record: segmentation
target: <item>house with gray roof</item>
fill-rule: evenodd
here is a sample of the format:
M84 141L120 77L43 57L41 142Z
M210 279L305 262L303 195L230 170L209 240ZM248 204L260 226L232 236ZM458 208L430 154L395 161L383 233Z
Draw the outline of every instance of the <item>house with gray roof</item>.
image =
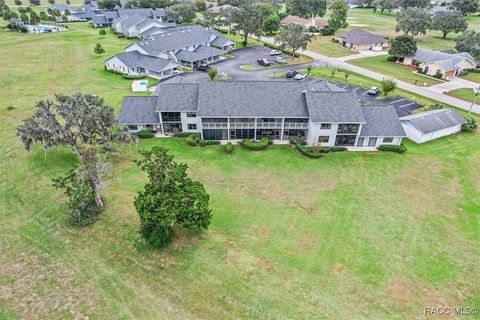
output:
M165 22L152 18L143 16L138 14L132 15L125 15L118 18L113 21L111 27L116 33L120 33L125 35L125 37L130 38L138 37L142 33L153 28L157 28L160 29L170 27L172 26L172 23Z
M417 143L422 143L460 132L462 125L466 123L466 121L455 109L438 109L414 114L399 118L408 138L409 139Z
M389 46L389 41L385 37L362 30L355 29L344 33L336 37L336 38L343 47L357 51L365 50L369 50L380 51Z
M105 60L105 68L110 71L114 71L131 76L141 76L150 77L158 79L162 79L166 77L169 77L180 72L181 68L181 64L172 61L168 59L165 59L142 54L137 51L131 51L116 55Z
M185 132L199 133L204 140L217 140L236 141L242 139L258 139L265 137L277 142L286 141L293 138L304 139L308 145L339 146L366 148L378 147L383 144L399 145L405 134L394 108L390 106L375 107L371 106L364 107L359 104L356 95L323 81L316 80L312 82L268 81L237 81L194 83L174 82L160 84L152 97L125 97L120 108L119 122L133 130L149 130L169 136L175 129ZM146 119L152 121L147 124Z
M168 31L154 34L124 48L126 52L133 51L137 51L142 54L171 60L175 62L181 63L192 68L218 61L223 53L228 52L235 47L235 42L225 38L212 30L203 27L199 25L190 25L173 28L169 28Z
M447 80L462 74L476 68L478 61L469 54L465 52L459 53L453 53L449 51L437 51L428 49L418 48L416 52L412 55L405 57L403 61L404 64L418 66L419 71L427 75L440 77Z
M140 16L145 18L149 18L163 22L175 22L170 19L166 13L164 9L141 8L137 9L126 9L116 8L111 11L105 11L95 15L92 18L92 22L94 27L102 27L111 26L113 22L117 19L124 17L136 16Z

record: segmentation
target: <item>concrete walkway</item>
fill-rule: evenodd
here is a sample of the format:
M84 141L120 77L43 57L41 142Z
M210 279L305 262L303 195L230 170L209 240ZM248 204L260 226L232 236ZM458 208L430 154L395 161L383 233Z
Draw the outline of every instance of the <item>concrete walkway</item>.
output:
M436 92L441 93L447 92L455 89L464 88L478 89L480 86L480 84L467 80L459 78L454 78L449 81L444 83L431 86L430 87L431 90L435 90Z
M367 50L369 51L359 51L361 52L355 54L337 58L338 60L342 61L346 61L356 59L366 58L380 56L384 55L388 55L388 52L384 50L382 51L373 51Z
M301 51L301 53L324 62L329 66L331 66L346 69L364 76L380 81L385 78L392 78L397 81L397 86L400 88L425 97L468 111L471 107L471 103L466 101L449 96L439 92L431 87L421 87L396 79L395 79L393 75L386 76L376 72L350 64L346 61L342 61L337 58L328 57L308 50ZM476 104L472 107L472 113L480 114L480 105ZM273 43L273 38L261 37L261 40L266 42Z

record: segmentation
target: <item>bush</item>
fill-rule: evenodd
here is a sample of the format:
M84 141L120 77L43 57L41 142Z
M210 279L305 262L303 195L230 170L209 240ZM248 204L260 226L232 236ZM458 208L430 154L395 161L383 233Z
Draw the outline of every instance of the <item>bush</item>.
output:
M224 153L227 155L231 155L233 152L233 146L231 142L228 142L224 147Z
M175 137L182 138L187 137L192 135L195 136L199 136L199 134L198 133L184 132L179 131L177 128L174 128L173 131L173 136Z
M200 147L204 147L207 146L207 141L203 139L202 138L199 142Z
M476 130L478 125L477 124L476 120L474 118L468 117L470 118L466 118L467 123L463 124L462 127L462 131L467 132L472 132Z
M334 147L330 147L330 150L333 152L343 152L349 150L345 147L339 146L332 146Z
M443 73L437 70L436 74L434 75L433 76L433 77L438 79L442 79L443 75Z
M317 159L321 157L321 153L322 147L319 146L315 147L310 147L306 146L305 141L297 139L295 139L294 141L293 139L293 144L296 150L303 155L309 158L313 159Z
M122 77L125 79L132 80L136 80L143 79L146 77L142 75L134 75L122 74Z
M192 146L193 146L193 147L198 145L198 142L195 135L189 135L186 137L186 141L187 145Z
M403 144L401 145L380 145L378 148L378 150L382 151L391 152L403 153L407 150L405 146Z
M253 151L258 151L265 150L269 145L270 144L268 139L266 138L262 138L261 140L257 141L247 139L243 139L240 144L240 145L246 149Z
M322 36L326 36L333 35L335 33L335 29L329 26L326 26L322 28L321 27L320 32Z
M118 36L116 37L121 38L125 38L125 35L120 33L116 35Z
M433 110L442 109L445 107L441 104L435 103L429 106L424 108L425 111Z
M141 130L143 131L139 131L134 134L138 136L138 137L143 139L148 138L153 138L154 136L153 132L149 131Z
M20 28L19 28L22 33L27 33L28 31L26 27L24 26L20 26Z
M393 56L388 56L387 59L387 61L394 62L398 61L398 58Z
M206 143L208 145L220 145L220 141L216 140L207 140Z
M311 25L313 26L309 26L308 31L312 33L317 33L319 32L319 28L315 26Z

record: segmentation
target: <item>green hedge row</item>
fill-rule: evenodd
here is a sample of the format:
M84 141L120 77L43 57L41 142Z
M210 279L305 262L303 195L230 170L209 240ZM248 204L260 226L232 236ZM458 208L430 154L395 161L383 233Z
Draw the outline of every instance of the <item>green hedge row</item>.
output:
M295 139L290 141L290 142L298 152L307 157L313 159L317 159L321 157L321 147L315 148L307 147L305 141L297 139Z
M266 138L261 138L261 140L255 141L247 139L243 139L240 143L240 145L246 149L253 151L259 151L264 150L272 143Z
M403 144L401 145L380 145L377 150L391 152L403 153L407 150L405 146Z
M136 135L140 138L153 138L154 136L153 132L149 131L139 131L134 134Z

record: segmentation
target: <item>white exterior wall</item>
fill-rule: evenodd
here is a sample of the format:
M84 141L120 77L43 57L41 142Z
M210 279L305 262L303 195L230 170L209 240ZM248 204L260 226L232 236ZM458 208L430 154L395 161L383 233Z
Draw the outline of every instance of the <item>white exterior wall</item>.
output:
M121 60L114 56L106 61L106 68L110 70L114 70L131 75L139 75L139 74L126 66Z
M379 136L375 137L364 137L363 144L361 145L358 144L358 138L357 141L356 147L373 147L369 145L370 138L377 138L376 142L377 143L373 146L377 148L381 145L400 145L402 140L402 137L393 137L393 141L389 143L383 142L384 136Z
M197 116L198 117L187 117L187 112L181 112L182 131L185 132L190 132L194 133L203 131L202 130L201 124L202 126L201 118ZM195 130L189 130L188 128L188 124L195 124L197 125L197 129ZM194 112L196 111L191 111Z
M325 146L334 146L335 142L336 135L338 128L338 123L331 123L331 128L326 130L321 128L321 123L314 123L310 121L309 123L309 127L307 135L307 146L314 146L318 145ZM329 143L323 143L319 144L318 141L319 136L329 136Z

